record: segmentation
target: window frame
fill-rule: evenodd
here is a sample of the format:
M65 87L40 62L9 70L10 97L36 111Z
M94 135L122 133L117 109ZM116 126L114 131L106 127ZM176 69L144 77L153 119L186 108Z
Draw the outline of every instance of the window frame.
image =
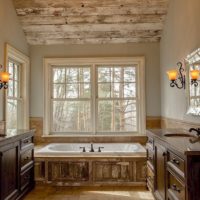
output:
M6 70L8 70L9 61L16 62L16 64L20 65L20 84L19 88L20 92L20 97L18 97L19 100L21 105L19 109L20 109L20 113L18 113L17 117L20 118L17 125L17 129L29 129L29 91L30 93L29 86L29 81L30 75L29 77L30 69L30 62L29 57L24 54L8 44L6 44L5 47L5 62ZM6 89L5 94L5 101L4 105L5 109L4 114L4 118L7 119L7 102L9 98L8 96L8 92Z
M52 134L50 131L51 117L50 109L51 107L51 81L52 77L51 76L51 66L75 65L82 66L87 66L85 65L91 66L91 96L92 100L91 102L92 106L91 109L92 125L92 133L77 132L73 132L73 134L67 133L61 136L81 136L85 137L86 135L91 136L101 136L106 134L103 132L96 132L96 127L93 128L94 124L97 126L97 110L96 103L98 102L94 99L97 99L97 84L92 84L92 83L96 83L97 77L97 69L95 69L95 66L102 65L139 65L136 67L137 73L136 81L137 85L137 96L136 97L140 103L137 107L138 109L138 132L107 132L106 136L131 136L139 134L144 136L146 127L146 120L145 99L145 59L142 55L141 57L117 57L95 58L43 58L44 90L44 119L43 136L50 136L61 135L57 133ZM95 108L95 113L94 111Z

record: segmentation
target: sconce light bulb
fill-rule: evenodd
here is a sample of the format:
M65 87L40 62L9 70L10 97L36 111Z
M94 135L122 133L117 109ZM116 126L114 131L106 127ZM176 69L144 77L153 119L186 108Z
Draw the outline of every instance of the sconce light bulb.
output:
M167 70L168 77L170 81L175 81L177 78L178 73L177 70L169 70L168 72Z
M190 73L192 81L193 80L198 80L200 75L200 70L191 70Z
M8 72L1 72L0 75L0 80L3 82L7 83L9 80L9 78L10 76Z

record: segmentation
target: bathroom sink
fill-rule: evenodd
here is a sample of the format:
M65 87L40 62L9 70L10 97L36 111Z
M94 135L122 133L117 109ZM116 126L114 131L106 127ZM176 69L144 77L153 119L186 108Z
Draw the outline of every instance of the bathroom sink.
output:
M192 137L192 135L185 133L168 133L163 135L166 137Z

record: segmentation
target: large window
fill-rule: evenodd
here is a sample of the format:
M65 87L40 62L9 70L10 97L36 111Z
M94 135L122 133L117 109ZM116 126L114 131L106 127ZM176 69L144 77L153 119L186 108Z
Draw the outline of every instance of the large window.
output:
M25 55L11 46L7 44L6 47L6 63L7 69L10 75L10 80L8 84L8 90L6 90L6 111L5 113L6 125L8 129L28 129L29 127L29 58Z
M17 62L10 60L9 59L8 71L10 75L10 79L9 84L7 96L7 128L11 129L16 128L18 128L19 121L21 114L22 116L21 110L22 102L21 93L20 89L21 85L20 77L21 73L21 66Z
M78 134L82 135L87 134L102 134L107 135L111 134L116 135L139 133L144 133L145 124L144 115L145 117L144 86L144 62L142 58L124 58L122 59L116 58L110 59L45 59L45 132L47 134Z

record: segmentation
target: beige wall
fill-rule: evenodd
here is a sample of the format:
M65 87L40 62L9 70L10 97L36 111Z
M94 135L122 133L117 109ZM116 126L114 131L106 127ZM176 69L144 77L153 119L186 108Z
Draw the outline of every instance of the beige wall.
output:
M192 122L200 123L200 117L195 117L186 115L187 107L186 95L186 91L173 88L170 88L169 83L167 79L166 72L169 68L173 68L178 61L182 61L186 56L194 50L200 47L200 0L171 0L169 8L169 12L167 18L163 35L160 46L161 74L161 112L163 117L171 118L185 121Z
M90 57L129 56L145 56L146 60L146 92L147 116L160 116L160 84L159 73L160 75L159 66L159 43L153 43L149 44L148 43L144 44L131 44L93 45L72 45L44 46L31 46L31 83L31 117L42 117L43 115L43 60L44 57Z
M0 28L1 26L0 33L0 64L4 64L4 47L5 43L8 43L13 46L27 55L29 54L29 48L26 41L24 34L20 25L14 9L14 7L12 3L12 0L0 0ZM3 90L0 90L0 120L4 119L3 118Z

